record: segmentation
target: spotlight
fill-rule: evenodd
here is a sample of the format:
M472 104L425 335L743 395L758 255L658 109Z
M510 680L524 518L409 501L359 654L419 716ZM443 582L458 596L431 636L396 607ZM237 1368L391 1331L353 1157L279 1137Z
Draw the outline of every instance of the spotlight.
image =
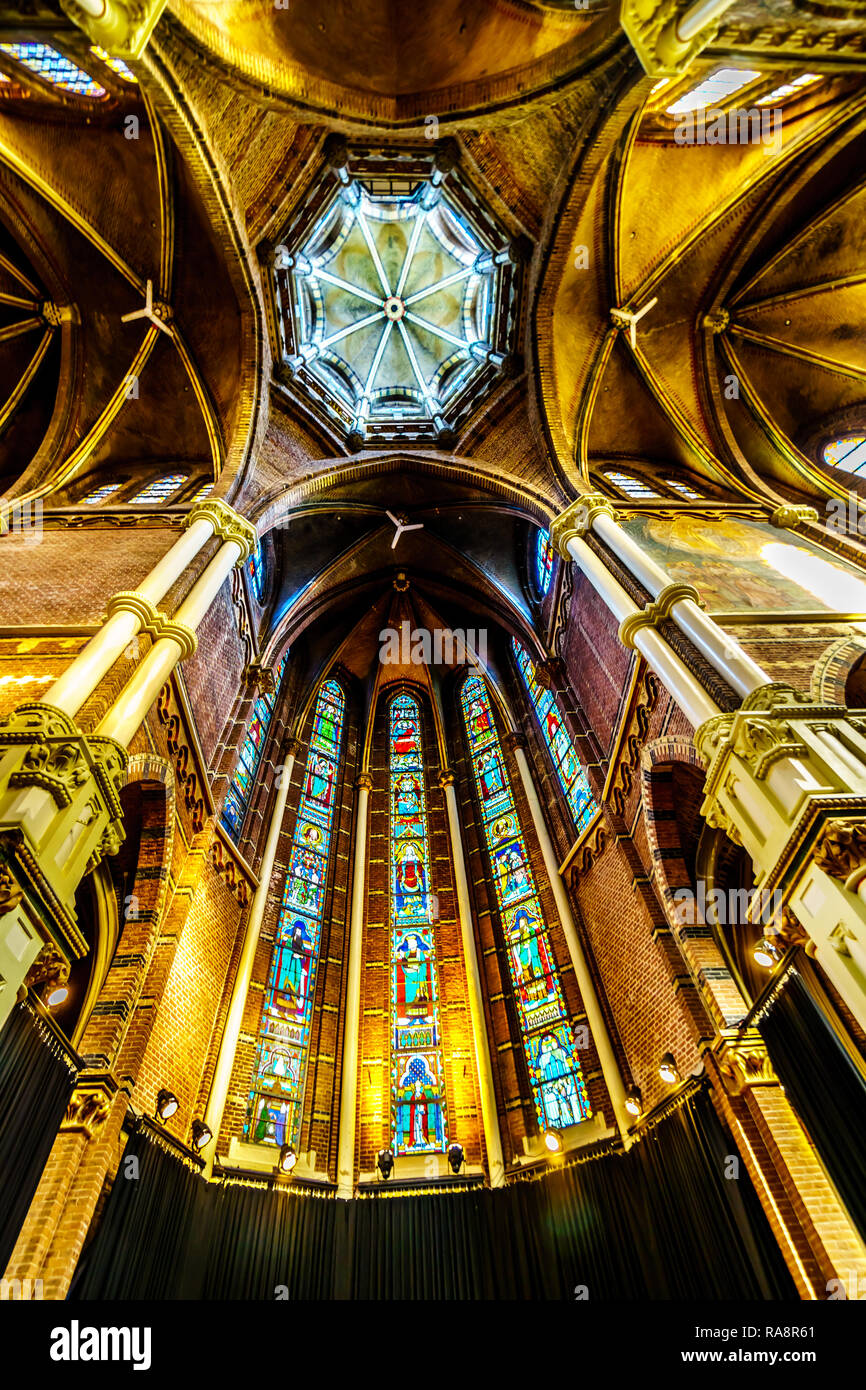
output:
M179 1103L175 1095L167 1089L161 1089L157 1096L155 1113L157 1117L161 1122L165 1122L169 1118L179 1109Z
M754 949L754 958L757 963L764 968L771 969L777 963L777 954L773 945L766 937L762 937Z
M625 1107L630 1114L637 1117L641 1114L642 1106L642 1095L639 1087L632 1085L627 1092L625 1103Z
M65 1002L69 995L69 990L66 985L60 984L53 988L44 1001L49 1009L55 1008Z
M562 1152L562 1140L559 1132L556 1128L550 1127L544 1131L544 1142L545 1146L550 1153L554 1154Z
M191 1126L191 1130L193 1145L198 1151L202 1151L206 1147L213 1137L212 1131L201 1119L194 1119Z
M447 1155L450 1168L455 1175L459 1174L460 1170L464 1163L465 1157L463 1147L459 1143L455 1142L449 1146Z
M280 1171L286 1173L290 1173L296 1165L298 1156L294 1149L290 1144L287 1143L282 1145L279 1156L278 1166Z
M674 1056L671 1052L667 1052L661 1059L659 1067L659 1072L662 1080L670 1084L676 1084L681 1078Z
M384 1148L378 1152L376 1167L384 1180L389 1179L394 1167L394 1156L391 1148Z

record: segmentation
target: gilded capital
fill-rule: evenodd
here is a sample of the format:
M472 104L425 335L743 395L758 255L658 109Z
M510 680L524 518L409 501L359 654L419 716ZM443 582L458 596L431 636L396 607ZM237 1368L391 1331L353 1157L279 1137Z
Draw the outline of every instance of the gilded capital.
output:
M700 605L702 602L698 590L691 584L676 582L668 585L661 591L655 601L648 604L641 610L623 619L619 629L619 639L625 647L634 648L636 634L643 628L648 626L655 627L668 618L673 607L677 603L688 600Z
M447 785L453 785L455 781L455 775L453 771L447 768L442 768L438 777L439 786L444 789Z
M819 518L817 510L811 506L786 504L776 509L770 517L771 524L779 528L794 529L803 524L811 522L818 522Z
M213 497L204 499L191 508L184 521L184 526L188 527L198 520L205 519L212 523L215 535L224 541L234 541L241 546L243 552L236 563L241 564L247 559L254 549L258 540L257 532L253 524L239 514L223 500Z
M563 559L572 559L567 544L571 539L582 539L591 527L595 518L602 514L610 516L613 521L617 519L616 512L610 500L598 492L584 494L569 505L564 512L551 523L550 528L551 543Z
M373 780L372 775L368 772L362 772L356 779L355 785L357 789L369 791L373 789Z
M826 824L814 854L814 861L820 869L832 877L841 880L850 890L855 890L860 881L866 874L866 821L834 819Z

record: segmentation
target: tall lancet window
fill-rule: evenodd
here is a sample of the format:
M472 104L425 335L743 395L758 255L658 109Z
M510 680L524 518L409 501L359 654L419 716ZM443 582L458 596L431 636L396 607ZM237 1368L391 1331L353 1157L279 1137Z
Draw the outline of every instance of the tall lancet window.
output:
M567 800L577 830L582 831L590 822L598 809L585 774L579 762L566 729L562 711L552 692L545 689L538 683L535 666L523 646L512 637L512 646L559 781Z
M395 1154L422 1154L446 1151L447 1129L437 966L433 925L435 898L431 889L429 843L419 705L413 697L402 693L392 701L389 711L390 822L391 1011L391 1079L393 1139Z
M260 1025L255 1067L244 1136L252 1143L298 1146L310 1035L310 1027L325 900L345 704L343 692L337 683L328 679L320 688L314 715L312 734Z
M565 1128L590 1116L591 1109L555 963L549 943L548 930L509 781L486 687L481 678L473 676L464 681L461 697L484 832L507 951L512 987L540 1127Z
M239 836L257 771L260 763L265 741L288 656L288 650L282 658L275 674L275 693L263 695L256 700L251 718L244 735L235 772L225 800L221 816L222 825L236 842Z

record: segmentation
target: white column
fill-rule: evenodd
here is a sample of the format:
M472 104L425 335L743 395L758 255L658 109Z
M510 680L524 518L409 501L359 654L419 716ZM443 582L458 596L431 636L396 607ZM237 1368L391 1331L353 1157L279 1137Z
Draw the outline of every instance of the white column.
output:
M223 1118L234 1061L258 946L264 914L271 885L275 861L298 744L293 740L287 745L285 762L278 775L276 793L259 871L259 881L250 908L241 955L234 982L204 1119L214 1136L206 1162L205 1177L212 1173L220 1126Z
M556 904L589 1025L613 1107L616 1124L627 1148L630 1143L629 1126L630 1120L625 1107L625 1089L601 1007L576 928L568 897L558 871L557 860L524 750L520 745L515 744L515 757Z
M117 596L109 605L110 615L107 620L43 697L42 701L74 717L130 641L141 631L148 606L156 607L215 532L215 517L207 513L193 521L185 532L157 563L133 594ZM119 607L125 601L128 606Z
M634 638L634 646L670 692L695 728L721 711L699 682L653 627L648 625L639 629ZM618 621L641 612L596 553L582 539L572 536L567 539L567 551Z
M671 618L712 666L740 696L745 696L755 689L770 682L770 677L746 652L735 639L728 634L691 599L687 598L674 603L670 609ZM639 544L607 512L601 511L592 518L592 529L627 566L636 579L649 591L654 599L673 582L670 576L648 556Z
M351 1199L354 1192L355 1146L359 1049L362 948L366 877L368 801L373 779L369 773L362 773L357 780L356 820L345 1013L344 1021L339 1127L337 1198Z
M490 1187L505 1186L505 1168L497 1111L488 1036L484 1012L482 987L474 933L470 894L463 847L457 799L453 773L445 771L438 778L445 793L451 849L467 983L470 1013L480 1093L481 1109L488 1163Z
M182 656L190 654L187 643L190 633L194 633L232 569L244 556L244 547L240 539L230 538L224 542L195 584L163 636L158 639L98 726L97 733L114 739L123 746L127 746L147 715L161 688ZM175 636L171 628L178 630Z

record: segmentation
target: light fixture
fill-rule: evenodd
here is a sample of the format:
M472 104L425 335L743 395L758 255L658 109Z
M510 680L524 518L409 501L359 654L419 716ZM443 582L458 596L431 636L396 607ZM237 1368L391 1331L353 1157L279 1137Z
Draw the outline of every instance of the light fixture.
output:
M625 1107L630 1114L637 1117L641 1114L642 1106L642 1095L639 1087L632 1085L626 1094Z
M191 1127L192 1140L195 1148L199 1151L203 1150L211 1140L213 1136L211 1129L201 1119L193 1119Z
M675 1060L674 1056L671 1052L667 1052L661 1059L659 1067L659 1073L663 1081L669 1084L674 1084L680 1080L681 1076Z
M382 1179L386 1180L390 1178L394 1165L394 1156L391 1148L383 1148L378 1153L376 1166L380 1174Z
M560 1153L562 1150L562 1139L558 1130L553 1127L548 1127L544 1133L544 1143L547 1150L551 1153Z
M766 937L762 937L756 945L754 949L754 958L757 963L764 968L771 969L777 962L777 954L774 946Z
M298 1160L298 1156L291 1144L286 1143L282 1145L279 1156L278 1167L281 1172L290 1173L294 1168Z
M59 984L52 989L45 999L46 1006L50 1009L56 1008L66 1001L69 995L69 990L67 986L63 984Z
M459 1143L455 1142L449 1146L447 1154L448 1162L452 1172L457 1175L464 1164L465 1158L463 1147Z
M179 1109L179 1103L175 1095L167 1089L161 1089L157 1095L155 1112L157 1117L161 1122L165 1122L169 1118Z

